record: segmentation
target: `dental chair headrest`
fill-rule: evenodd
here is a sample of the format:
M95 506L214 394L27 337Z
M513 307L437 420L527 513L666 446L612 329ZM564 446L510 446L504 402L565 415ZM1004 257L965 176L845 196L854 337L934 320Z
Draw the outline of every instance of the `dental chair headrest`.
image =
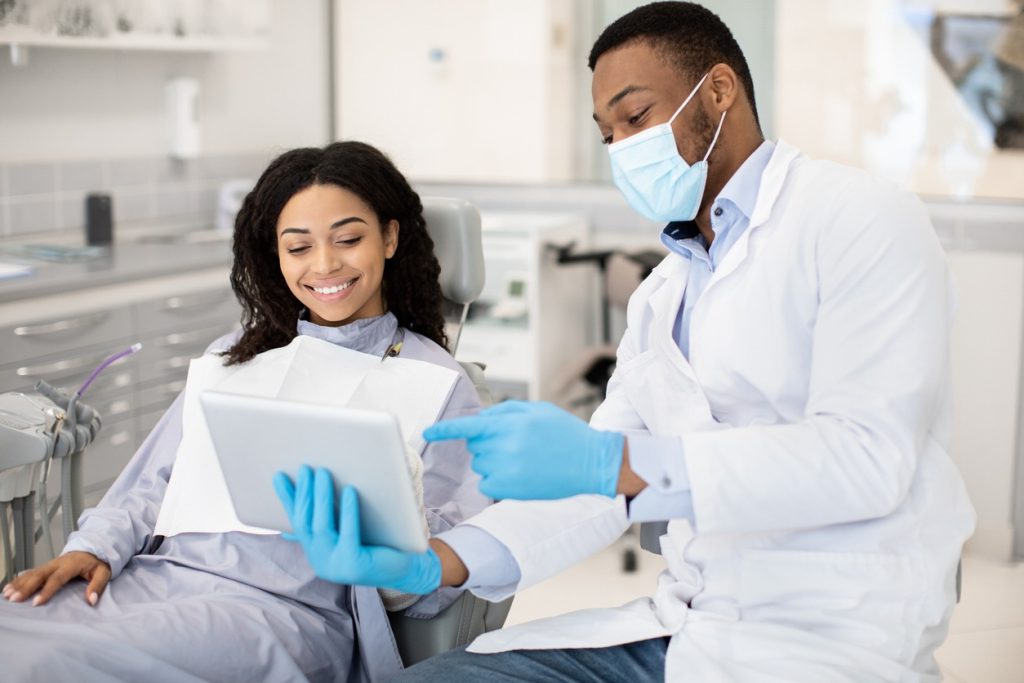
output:
M458 304L467 304L475 301L483 289L485 272L481 240L481 225L480 214L474 206L465 200L443 197L422 197L427 230L434 243L434 252L441 266L440 283L445 298Z

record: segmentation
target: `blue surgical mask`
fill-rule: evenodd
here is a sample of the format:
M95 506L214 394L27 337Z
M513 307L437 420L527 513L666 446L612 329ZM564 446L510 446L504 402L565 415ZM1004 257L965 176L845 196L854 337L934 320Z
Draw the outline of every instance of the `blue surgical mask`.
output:
M713 139L703 159L691 166L679 154L671 125L674 120L695 95L707 77L706 73L667 122L654 126L608 146L614 182L633 209L651 220L667 222L693 220L698 212L707 177L707 161L720 133L726 112L723 112Z

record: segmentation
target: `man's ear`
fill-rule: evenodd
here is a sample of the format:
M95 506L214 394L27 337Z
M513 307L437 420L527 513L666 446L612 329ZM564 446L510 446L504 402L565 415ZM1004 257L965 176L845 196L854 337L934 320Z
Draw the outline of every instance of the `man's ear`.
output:
M388 224L385 230L384 238L385 248L385 256L388 260L393 256L397 249L399 236L400 225L398 221L393 219Z
M728 64L720 63L712 67L709 74L711 101L704 104L709 105L711 110L720 113L731 108L737 99L741 85L738 76Z

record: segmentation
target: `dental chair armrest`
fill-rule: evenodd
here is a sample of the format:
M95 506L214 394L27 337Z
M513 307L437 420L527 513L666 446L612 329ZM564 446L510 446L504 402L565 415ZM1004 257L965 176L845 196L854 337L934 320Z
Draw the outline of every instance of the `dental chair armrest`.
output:
M466 591L456 601L432 619L417 619L398 612L388 614L395 640L404 663L407 668L430 657L469 643L479 635L502 627L511 607L513 597L493 604Z

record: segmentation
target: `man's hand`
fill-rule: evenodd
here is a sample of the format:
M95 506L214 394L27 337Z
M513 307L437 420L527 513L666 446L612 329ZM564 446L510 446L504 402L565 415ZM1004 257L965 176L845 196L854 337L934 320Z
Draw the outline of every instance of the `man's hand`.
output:
M318 577L341 584L395 589L405 593L428 594L441 585L442 568L440 559L432 548L423 553L409 553L386 547L362 545L360 531L360 515L356 490L346 486L341 493L340 511L335 513L335 491L331 473L321 468L315 471L303 465L295 483L285 474L279 472L274 479L274 487L291 521L294 539L300 542L311 566Z
M73 551L54 559L40 567L23 572L3 588L3 597L12 602L22 602L35 594L33 605L44 605L61 588L69 581L75 578L82 578L89 582L85 591L85 599L92 606L96 605L111 576L111 567L94 555L85 552Z
M622 434L595 430L575 416L549 403L509 401L481 411L478 415L439 422L424 431L426 441L465 439L473 458L472 468L482 477L480 491L494 499L557 499L583 494L599 494L611 497L616 495L622 463L625 439Z

